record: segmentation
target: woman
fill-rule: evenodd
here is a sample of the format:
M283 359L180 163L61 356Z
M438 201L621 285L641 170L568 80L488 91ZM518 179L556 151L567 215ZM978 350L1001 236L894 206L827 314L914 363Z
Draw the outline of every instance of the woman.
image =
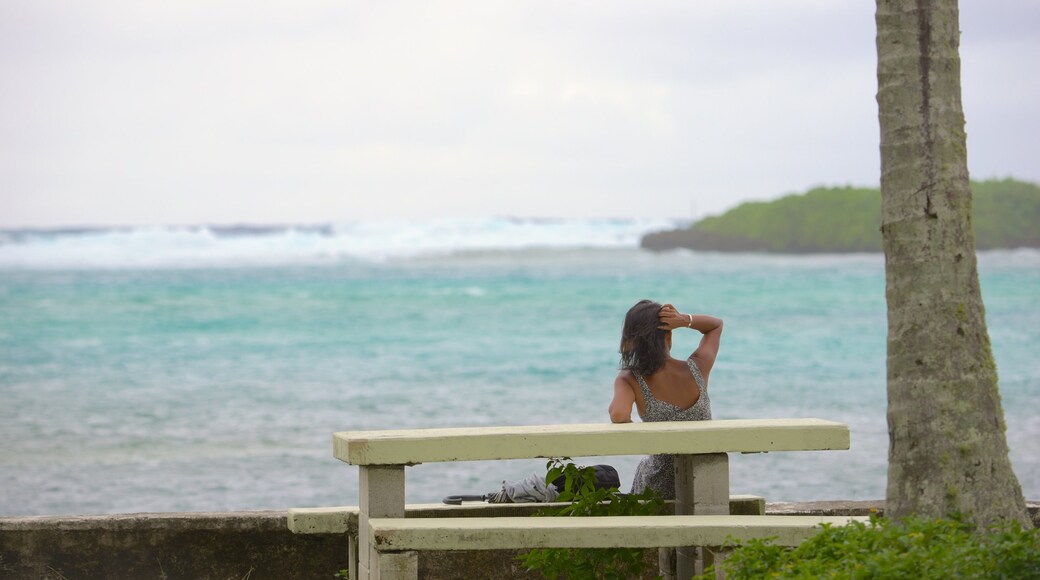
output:
M668 421L711 420L711 409L708 394L708 379L718 351L723 324L721 319L712 316L681 313L671 304L662 305L643 299L629 310L625 319L620 346L621 370L614 383L614 396L609 408L611 420L616 423L630 422L634 403L643 422ZM640 493L649 487L667 499L674 499L674 463L672 455L655 455L644 458L638 465L631 493ZM683 327L699 331L703 335L697 348L686 361L671 358L672 330Z

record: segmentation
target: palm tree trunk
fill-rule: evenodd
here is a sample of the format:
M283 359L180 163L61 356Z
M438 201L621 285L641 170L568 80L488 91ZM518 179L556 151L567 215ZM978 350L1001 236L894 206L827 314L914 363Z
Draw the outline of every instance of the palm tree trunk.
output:
M933 517L961 511L980 524L1006 518L1029 524L1021 489L1010 463L996 371L985 320L977 272L960 82L958 6L956 0L877 0L878 99L881 134L882 231L886 258L888 419L890 437L887 512L897 517L915 513Z

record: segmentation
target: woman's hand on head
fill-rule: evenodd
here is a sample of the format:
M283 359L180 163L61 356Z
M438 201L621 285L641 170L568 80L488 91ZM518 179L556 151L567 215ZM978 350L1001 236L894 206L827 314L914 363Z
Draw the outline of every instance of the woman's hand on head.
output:
M671 330L676 328L685 327L689 325L691 319L689 315L680 313L672 304L665 304L659 312L659 320L660 324L658 328L662 330Z

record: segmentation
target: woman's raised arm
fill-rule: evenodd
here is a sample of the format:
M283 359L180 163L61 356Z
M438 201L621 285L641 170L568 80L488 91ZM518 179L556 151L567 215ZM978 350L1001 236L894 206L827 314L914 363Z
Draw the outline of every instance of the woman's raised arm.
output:
M690 356L696 363L706 382L715 361L719 348L723 324L722 319L712 316L700 314L686 314L679 312L673 305L667 304L662 307L659 316L661 323L660 329L671 330L676 328L685 327L699 331L703 335L698 346Z

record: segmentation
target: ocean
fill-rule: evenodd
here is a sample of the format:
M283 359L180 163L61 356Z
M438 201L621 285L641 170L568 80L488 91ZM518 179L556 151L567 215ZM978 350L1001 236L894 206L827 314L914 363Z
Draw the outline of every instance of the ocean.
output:
M88 514L151 511L249 510L357 504L357 470L332 458L331 433L342 430L606 422L625 310L642 297L675 304L680 310L721 316L727 325L709 389L715 418L817 417L847 422L853 435L851 451L731 455L731 489L777 501L884 498L886 475L884 266L881 254L781 255L641 251L637 243L641 233L674 225L666 221L486 219L358 222L312 226L215 226L0 231L0 515ZM1040 250L980 252L980 277L998 370L1013 464L1028 499L1040 499L1040 362ZM434 502L449 494L482 494L544 468L544 460L421 465L409 468L407 501ZM626 483L632 479L637 456L579 460L615 465ZM677 331L672 355L685 358L696 344L698 333Z

